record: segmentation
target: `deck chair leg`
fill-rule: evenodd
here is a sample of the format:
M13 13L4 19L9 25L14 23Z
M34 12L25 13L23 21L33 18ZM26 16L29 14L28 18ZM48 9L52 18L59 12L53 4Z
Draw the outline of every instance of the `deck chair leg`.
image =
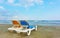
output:
M37 25L35 29L37 32Z
M31 34L31 30L30 29L27 33L27 35L30 35Z
M18 33L21 33L17 31L15 31Z

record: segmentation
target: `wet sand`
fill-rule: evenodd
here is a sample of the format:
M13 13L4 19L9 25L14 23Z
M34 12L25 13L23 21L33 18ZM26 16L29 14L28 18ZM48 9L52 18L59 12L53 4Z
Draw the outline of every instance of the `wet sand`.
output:
M60 26L38 26L38 30L36 31L32 31L31 35L29 36L26 35L26 33L17 34L16 32L9 32L7 29L12 26L9 24L0 24L0 38L60 38Z

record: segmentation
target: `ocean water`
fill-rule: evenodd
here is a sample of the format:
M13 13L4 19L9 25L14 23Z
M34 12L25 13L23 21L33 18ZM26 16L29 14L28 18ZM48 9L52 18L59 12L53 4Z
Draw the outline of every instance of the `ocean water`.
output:
M60 20L25 20L31 25L36 25L47 26L60 26ZM0 20L0 24L12 24L12 20ZM20 21L20 20L19 19L19 21Z

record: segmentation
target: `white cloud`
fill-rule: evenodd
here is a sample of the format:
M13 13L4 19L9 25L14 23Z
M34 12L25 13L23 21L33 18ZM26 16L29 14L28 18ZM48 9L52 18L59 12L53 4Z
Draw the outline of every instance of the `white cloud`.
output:
M40 18L36 17L32 17L21 15L19 16L13 16L6 19L9 20L40 20Z
M36 3L43 3L43 0L35 0Z
M29 7L30 6L34 6L35 4L42 5L43 4L43 0L24 0L20 1L20 4L22 4L22 6Z
M19 2L15 3L17 0L10 0L4 1L6 0L0 0L0 3L6 3L13 6L21 6L26 8L27 7L34 6L35 4L42 5L43 4L43 0L19 0L17 1Z
M8 13L9 11L7 9L6 10L4 6L0 6L0 13Z
M8 18L6 19L10 20L28 20L28 17L24 16L25 15L21 15L19 16L16 15Z
M5 20L7 18L5 17L0 15L0 20Z
M14 2L14 0L8 0L8 4L9 3L13 4Z
M19 2L15 3L17 0L8 0L8 4L9 3L12 5L17 6L21 6L26 8L27 7L34 6L35 4L42 5L44 1L42 0L19 0Z
M0 9L6 9L2 6L0 6Z

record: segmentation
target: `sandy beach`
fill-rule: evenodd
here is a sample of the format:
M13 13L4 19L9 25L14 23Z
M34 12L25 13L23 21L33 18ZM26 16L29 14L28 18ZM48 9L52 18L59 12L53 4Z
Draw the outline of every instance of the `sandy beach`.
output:
M60 38L60 26L38 26L38 30L36 31L32 31L31 35L29 36L26 35L26 33L17 34L16 32L9 32L7 29L13 25L7 24L0 24L0 38Z

